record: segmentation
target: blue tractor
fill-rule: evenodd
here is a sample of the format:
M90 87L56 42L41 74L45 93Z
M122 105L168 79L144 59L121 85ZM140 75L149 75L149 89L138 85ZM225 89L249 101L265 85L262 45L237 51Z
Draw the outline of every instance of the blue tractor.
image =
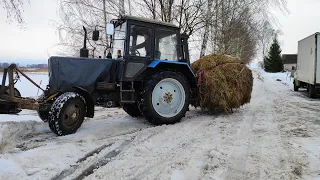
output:
M5 70L4 76L9 74L9 87L2 83L0 94L2 113L15 113L22 109L36 109L41 119L49 124L50 129L58 135L74 134L83 122L85 117L94 117L94 108L97 101L103 97L104 101L116 102L132 117L144 117L151 123L156 125L177 123L184 117L191 101L197 97L198 91L196 78L190 67L188 47L188 36L180 33L180 29L172 24L143 18L125 16L118 19L112 20L107 29L111 39L108 43L110 48L106 58L90 58L86 45L87 36L85 32L84 46L80 51L80 57L50 57L48 61L49 71L49 84L40 98L35 101L21 97L13 86L14 82L14 72L21 72L14 64ZM93 31L92 40L99 40L99 31Z

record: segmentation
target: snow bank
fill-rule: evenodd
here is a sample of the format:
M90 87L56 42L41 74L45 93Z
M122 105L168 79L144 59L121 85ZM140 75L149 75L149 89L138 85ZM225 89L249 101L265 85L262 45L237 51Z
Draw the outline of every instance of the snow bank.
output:
M267 83L272 82L270 85L272 85L275 83L273 82L278 82L286 86L287 87L283 89L293 88L293 77L291 77L291 73L289 72L270 73L265 72L263 69L256 68L252 68L253 71L256 71L258 81L259 80Z
M19 122L12 121L10 122L1 122L0 125L0 152L3 152L8 150L9 149L14 150L17 138L18 139L27 136L28 134L32 134L37 129L41 129L46 128L43 123L35 121L31 121Z

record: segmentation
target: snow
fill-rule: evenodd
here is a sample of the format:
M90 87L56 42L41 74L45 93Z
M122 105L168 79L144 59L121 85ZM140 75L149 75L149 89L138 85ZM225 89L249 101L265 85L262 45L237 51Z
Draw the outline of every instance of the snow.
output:
M289 73L267 73L254 66L250 66L254 76L254 84L251 102L231 114L220 114L210 115L202 114L200 110L191 108L181 122L173 125L153 126L142 118L131 118L122 109L95 107L95 118L87 118L80 129L75 134L59 137L50 131L48 125L38 118L36 112L25 110L18 115L0 115L0 179L163 179L174 180L209 179L320 179L320 140L319 99L310 99L306 97L306 90L293 91L293 81ZM35 89L29 88L22 82L21 86L26 89L19 89L22 93L32 96L36 96ZM47 74L34 74L35 79L45 81Z

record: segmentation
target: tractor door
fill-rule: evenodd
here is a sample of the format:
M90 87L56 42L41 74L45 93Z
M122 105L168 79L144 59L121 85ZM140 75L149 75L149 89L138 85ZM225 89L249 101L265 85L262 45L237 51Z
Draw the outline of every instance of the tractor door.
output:
M160 28L160 27L155 29L155 60L161 60L178 61L181 59L179 48L179 40L178 42L179 36L179 32L177 29L165 28Z
M124 75L122 79L124 81L131 81L135 79L138 75L146 69L148 64L152 62L154 58L154 27L145 23L138 22L132 21L128 21L129 26L127 30L128 34L128 40L126 44L127 48L126 49L125 64L125 68Z

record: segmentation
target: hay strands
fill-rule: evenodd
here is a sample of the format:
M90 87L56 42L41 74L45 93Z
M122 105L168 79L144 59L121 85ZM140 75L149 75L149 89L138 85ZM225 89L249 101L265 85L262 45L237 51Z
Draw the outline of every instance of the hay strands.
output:
M207 68L196 73L197 81L198 86L202 84L200 83L202 83L204 78L205 78L207 70L208 71L214 71L214 69L227 65L234 64L242 64L244 63L236 62L237 63L233 62L229 62L231 63L226 63L220 64L213 66ZM240 73L241 75L241 73L244 69L244 66Z

